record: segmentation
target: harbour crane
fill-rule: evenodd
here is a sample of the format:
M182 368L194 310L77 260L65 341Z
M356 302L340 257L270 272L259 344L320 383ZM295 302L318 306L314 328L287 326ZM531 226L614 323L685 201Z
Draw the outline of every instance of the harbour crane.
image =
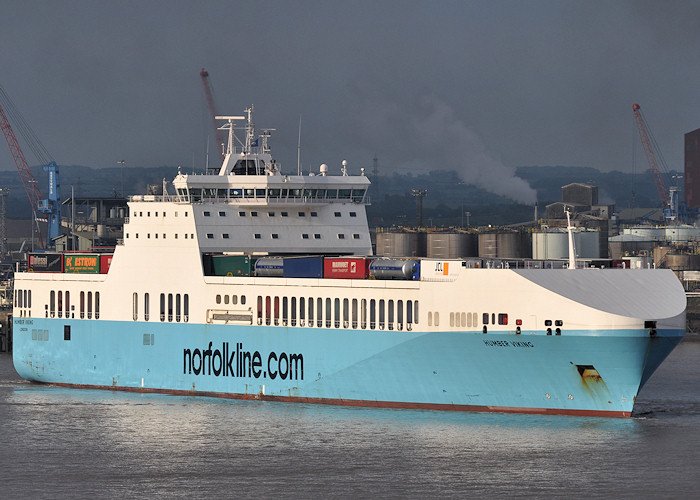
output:
M659 168L656 151L663 167L664 167L664 172L668 172L655 139L651 133L638 103L633 103L633 110L635 121L637 126L641 141L656 187L664 211L668 218L676 219L678 210L672 206L670 196L663 179L662 174ZM674 204L677 203L677 196L674 196Z
M60 233L60 194L59 167L18 111L2 87L0 87L0 126L7 142L9 149L17 168L30 203L33 215L33 222L36 226L39 237L40 247L46 248L38 223L37 212L44 214L47 218L48 225L47 234L47 245L51 245L54 238L58 237ZM48 172L49 198L43 199L36 180L32 172L8 118L10 116L25 140L43 165L44 171Z
M208 72L203 67L200 72L200 76L202 80L206 99L211 121L214 131L214 135L216 143L216 147L219 154L220 163L222 163L224 159L224 151L223 146L226 142L223 130L220 129L215 118L218 114L214 103L213 94Z

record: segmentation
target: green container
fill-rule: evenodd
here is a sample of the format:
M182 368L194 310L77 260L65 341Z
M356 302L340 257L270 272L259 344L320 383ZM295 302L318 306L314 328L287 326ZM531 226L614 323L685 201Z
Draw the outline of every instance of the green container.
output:
M252 262L249 256L229 255L212 255L211 260L213 275L218 276L250 276L251 272L251 266Z
M100 274L100 254L64 254L64 273L85 273Z

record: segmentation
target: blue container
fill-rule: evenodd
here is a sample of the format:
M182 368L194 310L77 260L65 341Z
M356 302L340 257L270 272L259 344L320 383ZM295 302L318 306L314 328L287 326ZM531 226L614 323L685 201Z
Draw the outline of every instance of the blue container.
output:
M283 272L283 276L287 278L323 278L324 260L323 256L312 256L310 257L288 257L284 259Z

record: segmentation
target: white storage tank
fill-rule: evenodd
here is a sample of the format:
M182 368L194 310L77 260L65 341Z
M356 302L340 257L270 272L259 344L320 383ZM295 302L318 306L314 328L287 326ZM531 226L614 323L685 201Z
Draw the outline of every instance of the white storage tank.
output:
M569 249L568 240L568 232L564 229L553 229L544 231L533 233L532 248L533 259L568 259L568 253ZM574 242L576 250L576 257L584 259L595 259L600 258L600 247L599 243L600 235L599 231L584 230L584 231L574 231Z
M633 226L635 227L624 228L622 234L629 234L633 235L640 236L648 240L659 241L665 241L666 235L666 231L664 227L637 226Z

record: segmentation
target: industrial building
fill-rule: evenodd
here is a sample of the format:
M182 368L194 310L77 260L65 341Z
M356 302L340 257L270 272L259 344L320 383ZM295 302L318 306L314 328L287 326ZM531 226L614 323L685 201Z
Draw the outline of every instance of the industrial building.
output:
M686 206L691 209L695 209L700 208L700 128L684 134L684 193Z

